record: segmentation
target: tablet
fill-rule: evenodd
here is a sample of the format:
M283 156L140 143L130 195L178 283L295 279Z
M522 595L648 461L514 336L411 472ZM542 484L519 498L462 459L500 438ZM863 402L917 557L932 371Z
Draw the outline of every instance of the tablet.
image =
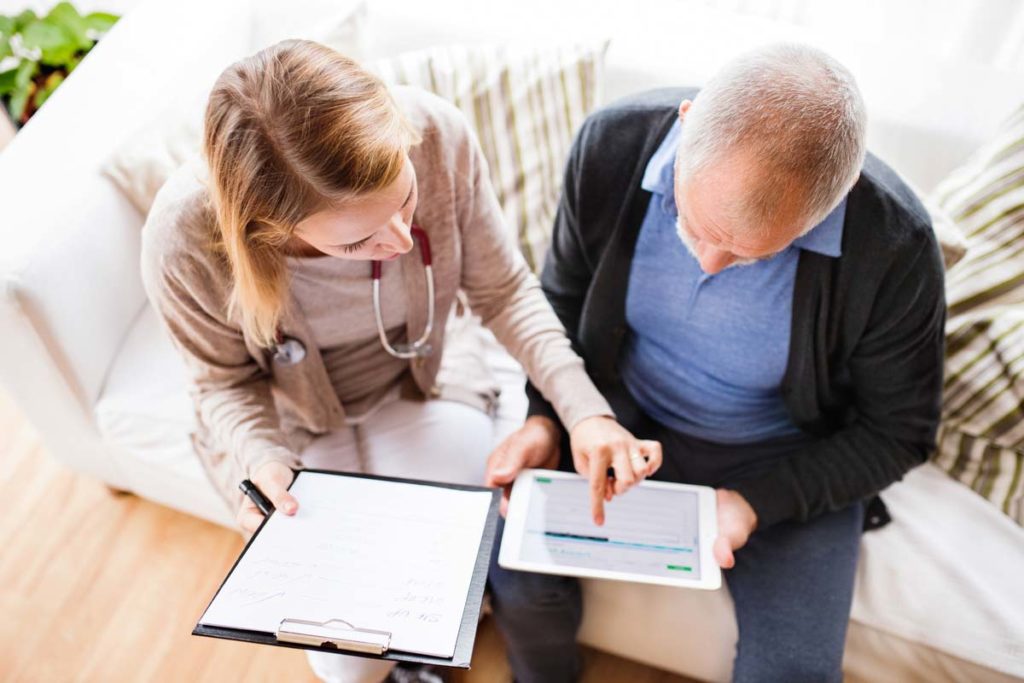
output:
M605 505L605 524L599 527L592 520L589 481L577 474L547 470L532 469L521 472L513 486L499 557L499 565L507 569L704 589L719 589L722 576L712 554L712 546L717 534L715 490L709 487L645 481Z

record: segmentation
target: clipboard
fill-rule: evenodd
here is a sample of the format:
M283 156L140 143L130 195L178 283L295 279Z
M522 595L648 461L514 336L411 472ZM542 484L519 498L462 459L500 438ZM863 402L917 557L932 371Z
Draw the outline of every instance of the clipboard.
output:
M468 669L475 641L489 565L497 528L500 490L474 486L317 469L298 469L293 484L303 472L478 492L488 492L491 497L458 633L454 654L450 659L395 650L390 648L391 633L363 627L349 623L342 614L323 623L298 618L284 618L276 633L196 624L191 635L225 639L265 645L313 650L331 653ZM211 599L203 613L207 611L273 514L273 511L256 530Z

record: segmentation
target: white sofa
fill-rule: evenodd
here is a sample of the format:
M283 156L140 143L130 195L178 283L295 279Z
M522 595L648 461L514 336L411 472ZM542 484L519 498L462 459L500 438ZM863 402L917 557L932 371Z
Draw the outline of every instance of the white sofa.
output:
M98 170L115 147L171 102L199 97L225 65L271 40L292 35L315 37L351 9L343 2L274 3L269 0L147 0L134 8L0 156L2 202L0 382L34 423L50 453L71 468L174 508L230 526L232 520L202 473L187 437L193 424L183 368L146 301L138 273L139 233L144 219ZM547 3L535 0L499 6L458 0L428 3L370 2L364 56L375 57L435 44L610 37L604 100L646 87L700 83L729 55L763 41L796 38L819 44L847 63L859 78L872 115L870 146L920 187L928 189L986 136L1019 101L1019 74L971 64L947 63L924 54L900 60L860 35L806 30L764 18L741 16L686 0L642 0L629 4L600 0ZM1024 531L970 491L927 464L884 493L895 522L864 538L845 666L849 681L1006 681L1024 675ZM736 634L728 591L708 593L588 581L582 641L592 646L704 680L728 680ZM950 95L973 106L949 107Z

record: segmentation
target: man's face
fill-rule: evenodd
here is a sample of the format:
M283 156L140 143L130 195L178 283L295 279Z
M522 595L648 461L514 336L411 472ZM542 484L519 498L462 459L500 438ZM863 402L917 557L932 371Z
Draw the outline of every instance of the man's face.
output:
M741 153L733 153L686 178L681 177L677 158L674 189L675 200L678 211L677 227L680 239L698 261L703 272L714 275L731 266L746 265L772 257L784 250L807 229L801 210L791 201L779 205L772 225L752 225L743 212L746 194L758 179L756 162ZM679 111L682 119L689 106L685 102Z

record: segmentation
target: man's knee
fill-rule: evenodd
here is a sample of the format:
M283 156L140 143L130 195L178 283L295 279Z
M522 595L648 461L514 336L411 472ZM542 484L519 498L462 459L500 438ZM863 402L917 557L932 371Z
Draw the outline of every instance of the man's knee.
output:
M578 580L574 578L508 570L496 566L491 569L489 579L496 610L537 611L547 611L563 609L577 610L581 599L581 594Z
M815 652L810 648L800 648L789 651L776 650L772 651L761 648L744 648L741 642L732 677L735 683L838 683L842 681L841 663L842 657L841 651L837 656Z

